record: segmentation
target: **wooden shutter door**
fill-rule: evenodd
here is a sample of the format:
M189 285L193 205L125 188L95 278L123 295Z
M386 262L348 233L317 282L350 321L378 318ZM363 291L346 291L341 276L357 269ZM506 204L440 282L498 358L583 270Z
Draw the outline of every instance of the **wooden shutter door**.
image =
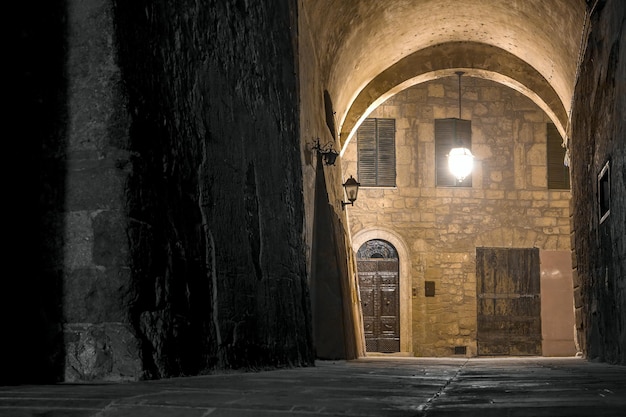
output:
M358 175L358 180L362 186L376 186L377 158L376 123L376 119L365 119L357 131Z
M508 248L476 248L477 297L477 316L478 320L477 333L478 355L541 355L542 351L539 250L535 248L526 249Z
M378 152L377 171L377 186L396 186L396 164L395 141L395 119L377 119Z

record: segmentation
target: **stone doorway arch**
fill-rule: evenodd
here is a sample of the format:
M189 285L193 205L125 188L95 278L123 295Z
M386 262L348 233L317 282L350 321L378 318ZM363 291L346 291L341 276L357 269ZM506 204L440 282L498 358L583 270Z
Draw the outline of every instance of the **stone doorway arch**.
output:
M413 355L412 326L412 312L411 293L412 283L409 251L402 237L393 231L379 228L362 229L352 237L352 246L354 253L357 253L360 247L369 240L383 240L390 243L397 251L399 263L398 279L399 285L399 316L400 338L400 353ZM353 290L358 294L359 288Z

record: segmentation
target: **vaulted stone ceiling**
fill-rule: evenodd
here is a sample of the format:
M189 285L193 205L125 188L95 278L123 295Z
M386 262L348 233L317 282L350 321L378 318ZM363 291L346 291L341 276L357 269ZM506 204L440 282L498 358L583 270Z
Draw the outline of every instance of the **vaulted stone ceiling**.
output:
M393 94L412 85L440 77L453 75L456 70L466 71L467 75L488 78L512 87L531 98L551 117L563 135L567 126L587 8L585 0L354 0L302 0L302 11L314 37L325 84L333 104L341 145L345 145L362 119L380 103Z

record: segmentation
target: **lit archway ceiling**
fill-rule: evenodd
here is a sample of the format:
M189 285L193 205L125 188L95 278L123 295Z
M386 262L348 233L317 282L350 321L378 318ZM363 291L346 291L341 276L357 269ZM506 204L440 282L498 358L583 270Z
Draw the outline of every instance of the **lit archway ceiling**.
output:
M469 75L493 80L516 89L530 98L549 115L563 135L567 120L567 112L557 93L550 84L539 72L517 57L497 47L471 42L449 42L420 50L399 61L378 75L363 88L350 106L343 123L340 136L343 141L349 141L350 135L363 119L382 102L394 94L409 86L440 77L455 76L454 71L461 70Z
M361 0L302 0L302 9L316 43L323 80L331 97L342 146L363 118L376 105L396 92L415 84L439 77L453 75L455 70L461 69L469 75L492 79L516 89L536 102L564 132L573 94L580 46L586 14L585 0L391 0L382 1Z

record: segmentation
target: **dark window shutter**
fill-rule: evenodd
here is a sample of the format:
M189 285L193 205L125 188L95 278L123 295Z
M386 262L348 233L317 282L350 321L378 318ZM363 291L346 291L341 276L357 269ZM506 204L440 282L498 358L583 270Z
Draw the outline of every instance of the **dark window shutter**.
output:
M435 144L436 186L451 186L472 187L472 181L471 174L460 183L456 179L450 172L448 165L447 157L451 149L460 145L471 150L471 120L452 118L447 119L435 119Z
M562 145L562 139L556 127L553 123L547 123L547 171L548 189L569 189L570 187L568 167L564 166L565 149Z
M395 170L395 119L383 119L369 118L364 121L359 128L357 134L358 170L358 178L361 186L395 186L396 171Z
M358 170L358 179L362 187L363 186L376 186L376 180L377 150L376 141L376 119L365 119L359 128L357 134Z
M395 119L377 119L378 153L378 161L377 184L379 186L390 186L392 187L396 185L396 164L395 141Z

